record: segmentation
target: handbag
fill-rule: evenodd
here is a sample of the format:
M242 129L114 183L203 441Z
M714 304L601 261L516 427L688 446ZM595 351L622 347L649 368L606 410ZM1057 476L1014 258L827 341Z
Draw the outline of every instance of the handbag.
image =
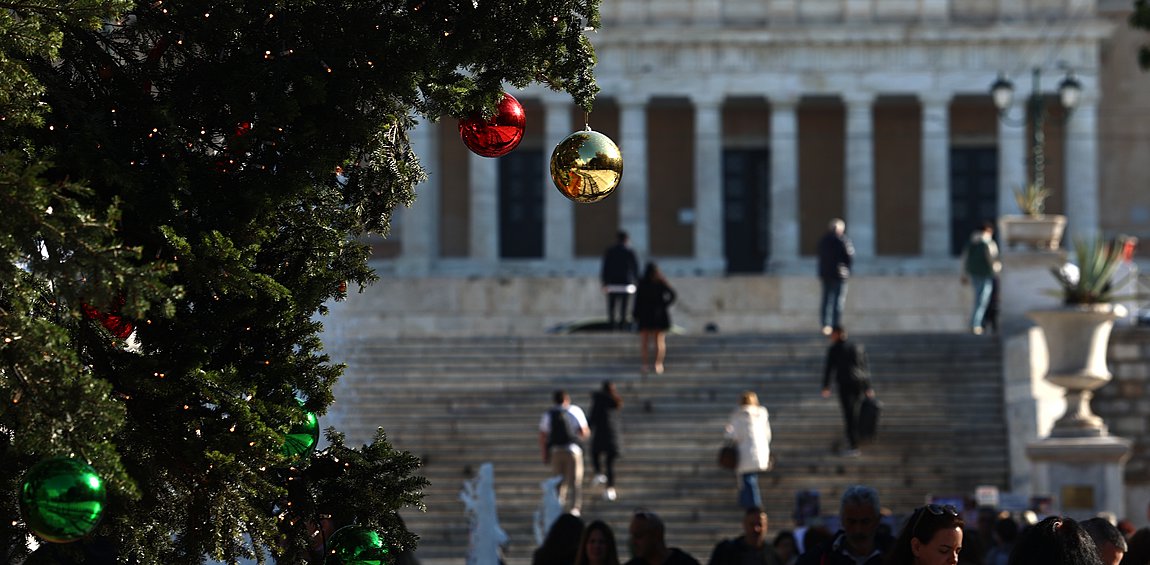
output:
M720 468L729 470L733 470L737 467L738 461L738 450L736 444L732 442L727 442L721 446L718 453L717 462Z

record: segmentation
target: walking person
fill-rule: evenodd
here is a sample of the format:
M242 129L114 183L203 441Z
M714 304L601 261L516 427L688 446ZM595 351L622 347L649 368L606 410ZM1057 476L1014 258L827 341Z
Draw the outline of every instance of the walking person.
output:
M616 243L605 251L601 263L600 280L603 291L607 297L608 324L612 330L628 328L628 307L631 295L635 292L639 274L639 268L636 253L631 249L628 232L620 230L617 235Z
M840 326L833 328L830 337L831 344L826 357L821 394L823 398L830 398L832 378L836 383L844 421L844 429L848 447L841 455L848 456L860 456L858 425L860 409L863 397L874 397L874 392L870 385L868 360L863 345L847 341L847 331Z
M972 233L971 239L964 248L960 259L963 269L962 281L964 285L969 283L973 291L973 302L969 326L972 333L980 336L983 332L983 321L990 303L995 278L1001 269L998 249L993 239L994 223L987 221Z
M656 374L662 374L664 370L665 347L665 334L671 326L669 308L678 296L655 263L650 261L646 266L643 276L638 285L634 309L634 315L639 328L641 340L641 350L642 374L646 375L649 370L649 348L652 341L655 349L654 360L654 370Z
M845 234L845 223L842 219L836 218L830 221L827 232L822 236L817 245L818 259L818 271L822 287L822 298L820 304L820 321L824 335L829 335L833 327L840 325L847 292L847 283L853 264L854 247Z
M589 426L592 433L591 448L591 459L596 483L605 485L604 498L609 501L614 501L617 497L615 486L615 461L620 453L621 410L623 406L623 400L617 391L613 382L608 380L603 382L600 390L592 393L592 402L589 420ZM600 471L605 469L605 474Z
M584 413L580 407L571 404L569 395L564 390L556 390L553 394L554 406L543 414L539 423L539 443L544 463L550 465L555 475L561 475L563 479L558 488L558 497L563 504L565 510L578 518L580 514L582 496L583 462L581 442L590 435L589 427Z
M772 436L767 409L760 405L757 394L751 391L746 391L741 394L740 404L731 414L725 429L725 436L736 443L738 454L736 473L739 477L738 503L743 509L762 508L762 503L758 480L758 473L769 468L770 452L770 444Z

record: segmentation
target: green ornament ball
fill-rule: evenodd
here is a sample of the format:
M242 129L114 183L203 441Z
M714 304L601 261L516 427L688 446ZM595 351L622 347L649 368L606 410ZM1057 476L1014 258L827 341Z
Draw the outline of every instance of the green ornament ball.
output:
M29 528L43 540L56 543L66 543L74 541L90 533L98 524L105 508L106 494L104 481L92 467L76 459L60 457L41 461L31 467L21 482L19 500L22 514Z
M328 542L327 547L328 551L325 565L383 565L386 561L388 550L378 532L366 527L357 525L350 525L339 529L332 536Z
M319 441L320 431L318 417L308 410L305 414L305 419L292 425L284 439L282 450L283 455L290 457L298 456L309 452L315 448Z

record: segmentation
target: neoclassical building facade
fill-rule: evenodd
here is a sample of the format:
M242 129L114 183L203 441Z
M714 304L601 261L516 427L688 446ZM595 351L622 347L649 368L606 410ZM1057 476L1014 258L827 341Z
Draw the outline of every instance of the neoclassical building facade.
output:
M670 273L708 276L736 273L809 274L816 241L831 217L845 218L863 273L954 271L955 259L971 229L981 221L1017 211L1012 191L1030 181L1033 160L1045 160L1045 181L1052 191L1047 210L1068 215L1068 233L1150 235L1150 159L1150 121L1140 99L1150 83L1137 66L1136 50L1144 35L1126 26L1127 3L1098 0L609 0L602 4L603 25L589 34L599 55L596 75L602 90L589 117L573 107L568 96L538 88L510 91L527 109L528 131L518 150L496 160L471 154L460 142L453 119L422 123L412 138L430 179L418 187L416 204L398 213L392 235L376 247L388 270L405 275L587 275L597 272L599 256L620 228L628 231L641 258L657 258ZM547 169L552 147L586 125L611 137L620 146L625 162L621 186L611 197L592 205L569 202L552 186ZM1029 97L1036 92L1044 99L1044 149L1036 158ZM1004 113L996 109L988 88L1000 75L1013 82L1015 97ZM1071 74L1081 85L1081 99L1072 110L1063 109L1056 94L1060 82Z

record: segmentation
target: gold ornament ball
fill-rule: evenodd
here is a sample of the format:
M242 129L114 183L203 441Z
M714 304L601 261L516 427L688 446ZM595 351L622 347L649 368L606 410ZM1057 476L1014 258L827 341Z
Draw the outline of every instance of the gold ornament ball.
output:
M617 145L607 136L589 129L573 133L558 144L553 151L550 161L550 173L554 184L563 195L574 202L583 203L591 203L599 201L613 193L621 179L623 168L623 158Z

